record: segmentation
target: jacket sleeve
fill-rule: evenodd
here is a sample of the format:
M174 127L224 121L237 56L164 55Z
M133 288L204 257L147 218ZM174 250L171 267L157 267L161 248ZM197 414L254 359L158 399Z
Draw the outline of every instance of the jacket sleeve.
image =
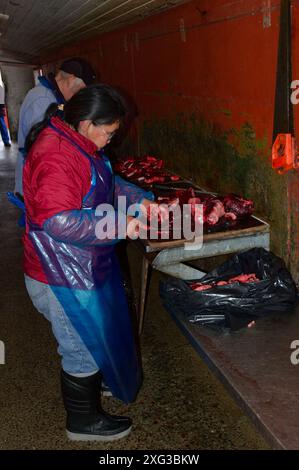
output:
M113 210L108 210L105 215L97 215L96 211L87 209L64 211L46 220L43 226L44 231L57 241L80 246L105 245L110 245L114 244L120 240L126 238L126 217L118 216L117 212Z
M118 196L126 196L126 209L133 204L140 204L144 198L145 199L154 200L155 196L151 191L146 191L134 184L128 182L122 179L119 175L115 175L115 181L114 204L116 208L117 206Z

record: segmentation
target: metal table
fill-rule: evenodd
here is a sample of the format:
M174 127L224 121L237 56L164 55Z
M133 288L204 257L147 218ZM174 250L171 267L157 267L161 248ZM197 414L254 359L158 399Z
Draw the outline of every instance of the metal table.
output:
M183 263L198 259L233 253L256 247L262 247L269 250L270 244L270 228L268 223L256 217L252 216L243 222L242 226L236 230L226 230L221 232L209 233L203 235L203 244L196 249L194 246L192 250L186 250L184 244L185 240L156 241L144 240L138 240L134 242L142 254L142 262L141 283L139 295L139 333L141 334L143 328L145 308L149 282L149 277L150 268L152 268L175 277L186 280L199 279L207 274Z

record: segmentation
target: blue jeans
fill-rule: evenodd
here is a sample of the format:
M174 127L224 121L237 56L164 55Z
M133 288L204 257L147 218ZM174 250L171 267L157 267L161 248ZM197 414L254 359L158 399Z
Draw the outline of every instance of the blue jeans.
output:
M9 135L6 125L4 116L0 116L0 130L2 139L4 144L8 144L10 142Z
M93 358L85 346L77 332L72 325L64 310L49 286L33 279L25 275L25 282L27 290L35 308L51 323L53 333L58 343L58 352L62 358L62 367L64 371L72 375L80 376L91 375L99 370Z

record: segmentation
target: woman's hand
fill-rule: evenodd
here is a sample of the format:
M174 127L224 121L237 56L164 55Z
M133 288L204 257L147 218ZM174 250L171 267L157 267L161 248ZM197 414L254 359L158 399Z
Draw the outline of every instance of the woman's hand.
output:
M127 228L126 233L128 238L135 240L138 238L145 239L147 238L147 225L143 224L139 219L131 216L127 216Z
M156 218L158 219L159 223L164 224L162 223L169 220L169 210L167 204L159 204L153 201L144 198L141 202L140 206L143 217L143 221L141 221L137 218L131 216L127 216L127 237L133 240L138 239L136 238L147 239L148 237L148 231L150 228L150 223L151 219ZM160 233L162 233L161 230L160 228Z
M142 209L144 215L150 219L154 217L156 217L162 222L163 222L169 219L169 212L167 206L163 204L159 204L153 201L147 199L143 199L141 202L141 211Z

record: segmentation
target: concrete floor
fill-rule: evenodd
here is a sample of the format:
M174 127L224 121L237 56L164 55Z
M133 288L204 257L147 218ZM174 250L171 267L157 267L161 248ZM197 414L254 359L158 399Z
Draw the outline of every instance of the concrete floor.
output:
M34 309L26 293L23 281L21 231L16 224L18 210L6 202L5 191L13 189L14 165L17 149L16 144L9 150L0 143L1 239L1 265L0 284L1 288L0 339L5 344L6 362L0 367L0 449L96 449L100 450L117 449L124 450L147 449L268 449L267 445L218 381L211 373L179 331L162 306L158 294L159 273L153 273L149 295L144 332L141 340L144 374L144 382L136 402L127 407L114 398L105 398L103 402L105 408L112 413L127 414L133 418L134 427L129 437L111 444L87 443L71 443L66 439L64 425L65 416L59 389L59 377L60 361L48 323ZM129 251L134 278L137 286L140 269L140 258L132 246Z

